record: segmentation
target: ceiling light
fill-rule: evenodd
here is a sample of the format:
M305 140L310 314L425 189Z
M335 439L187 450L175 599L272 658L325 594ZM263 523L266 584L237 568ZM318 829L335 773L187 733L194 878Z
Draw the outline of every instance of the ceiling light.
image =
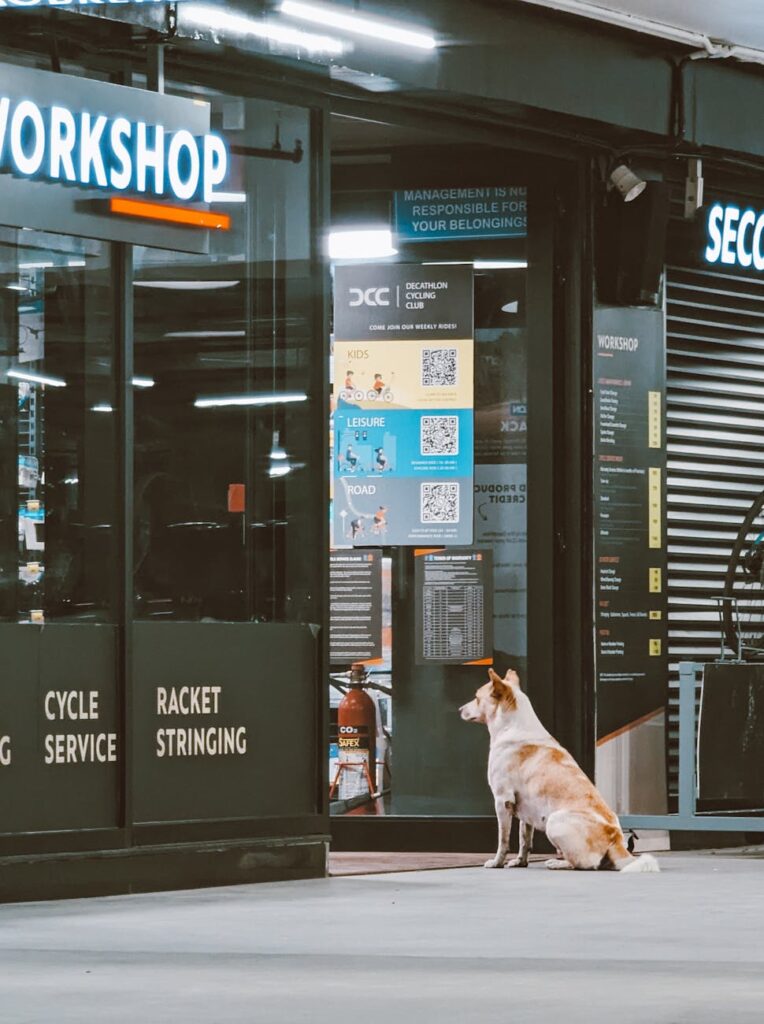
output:
M336 8L290 0L283 0L280 9L281 13L324 26L371 37L376 39L426 50L433 50L437 45L435 38L427 33L401 27L388 21L380 21L355 14L347 13Z
M292 467L287 463L280 463L271 466L268 471L270 477L274 478L286 476L288 474L292 471Z
M246 330L213 330L209 331L201 330L199 331L188 331L166 332L163 337L174 339L186 339L190 340L204 338L242 338L246 336Z
M82 259L67 259L67 267L82 267L86 266L86 260Z
M618 190L625 202L631 202L642 194L646 186L646 182L635 174L628 166L621 164L616 167L610 174L610 181L614 187Z
M270 453L270 459L273 461L284 461L288 458L287 453L283 447L282 448L279 442L279 432L275 431L273 434L272 447Z
M195 280L142 280L134 282L134 287L138 287L171 290L192 291L204 291L231 288L237 286L240 282L236 280L205 281Z
M66 387L66 381L59 378L51 377L29 371L24 371L16 369L10 369L6 371L6 376L27 382L55 387Z
M393 247L390 228L380 229L362 229L335 231L329 233L328 245L329 257L334 260L349 259L376 259L396 255L398 250Z
M102 412L109 413L113 412L113 407L107 403L103 402L95 405L91 407L91 411L98 412Z
M9 290L20 292L25 292L29 290L27 286L19 281L15 283L10 283L5 287Z
M346 51L346 45L338 39L328 36L300 31L279 23L270 21L260 21L207 5L193 3L183 5L181 18L200 26L212 30L252 36L305 50L312 54L322 52L331 55L339 55Z
M51 268L55 266L54 262L48 261L40 261L38 262L25 262L19 263L19 269L44 269Z
M528 260L475 260L473 263L474 269L479 270L502 269L524 269L528 267Z
M147 377L134 376L132 379L133 386L141 388L150 388L154 386L155 382L153 378Z
M300 402L307 400L307 393L261 393L256 394L197 398L194 403L195 407L202 408L240 406L262 406Z
M513 314L518 312L519 308L519 304L518 300L514 300L507 303L502 306L501 309L502 312L509 313Z

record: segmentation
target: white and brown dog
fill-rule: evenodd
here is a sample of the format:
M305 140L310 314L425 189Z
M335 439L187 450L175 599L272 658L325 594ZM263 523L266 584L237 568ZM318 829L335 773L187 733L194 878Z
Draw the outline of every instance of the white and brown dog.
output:
M603 798L572 757L545 729L536 715L528 697L522 692L517 674L510 669L503 680L490 668L488 682L478 690L474 699L459 710L463 720L486 723L490 736L488 779L494 796L498 825L498 847L495 857L486 862L485 868L503 868L508 853L510 830L513 815L519 819L520 844L518 857L509 862L506 867L526 867L534 829L543 829L561 857L547 862L547 867L555 869L614 869L627 872L655 872L659 870L656 860L648 854L634 858L627 849L619 822Z

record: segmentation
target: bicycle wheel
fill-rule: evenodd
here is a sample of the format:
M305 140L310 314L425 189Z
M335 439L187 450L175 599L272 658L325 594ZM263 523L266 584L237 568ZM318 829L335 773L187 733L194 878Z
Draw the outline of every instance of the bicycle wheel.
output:
M722 618L725 642L730 649L747 661L764 660L764 489L754 500L743 521L737 535L725 578Z

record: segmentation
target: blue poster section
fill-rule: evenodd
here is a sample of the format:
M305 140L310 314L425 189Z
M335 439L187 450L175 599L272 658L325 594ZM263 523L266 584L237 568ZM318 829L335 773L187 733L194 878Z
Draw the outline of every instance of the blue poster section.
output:
M497 187L411 189L396 191L394 195L395 234L398 241L440 241L457 239L522 238L527 235L527 189L523 186L501 186Z
M473 453L473 413L472 409L422 410L387 410L379 413L343 405L337 409L334 419L334 478L426 476L434 480L468 476L472 473Z

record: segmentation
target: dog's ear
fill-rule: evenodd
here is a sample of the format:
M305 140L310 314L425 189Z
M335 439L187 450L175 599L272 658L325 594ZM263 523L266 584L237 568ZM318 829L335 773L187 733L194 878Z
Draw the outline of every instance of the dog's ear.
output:
M488 669L489 680L492 685L492 694L496 700L500 700L505 696L507 689L506 685L499 675L491 668Z
M515 686L519 689L522 689L519 677L517 673L514 669L508 669L504 677L505 683L511 684Z

